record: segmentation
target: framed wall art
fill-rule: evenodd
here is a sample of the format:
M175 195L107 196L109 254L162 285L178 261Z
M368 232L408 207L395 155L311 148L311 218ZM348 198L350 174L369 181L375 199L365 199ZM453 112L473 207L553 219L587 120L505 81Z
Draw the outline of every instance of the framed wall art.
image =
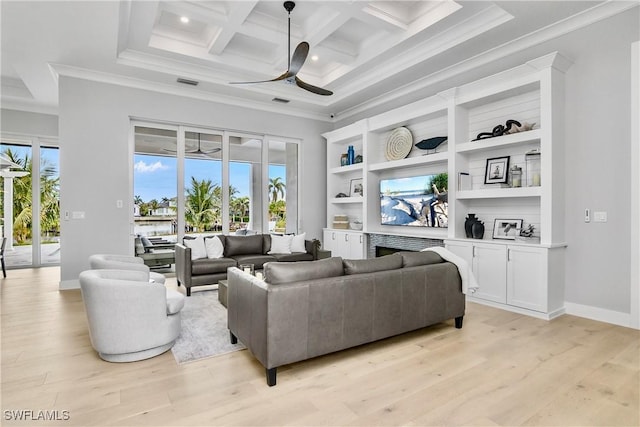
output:
M510 157L506 156L507 157L503 157L491 158L487 159L484 184L496 184L500 183L505 184L507 183Z
M518 232L522 227L523 223L522 219L494 219L493 239L515 240Z

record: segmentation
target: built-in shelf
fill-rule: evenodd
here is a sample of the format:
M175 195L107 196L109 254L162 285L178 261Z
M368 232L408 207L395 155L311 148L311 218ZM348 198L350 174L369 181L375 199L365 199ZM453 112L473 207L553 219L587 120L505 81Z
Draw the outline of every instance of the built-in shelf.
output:
M492 150L492 149L534 142L539 142L541 133L540 129L534 129L529 131L506 135L496 137L461 143L456 145L456 152L460 153L467 152L478 152Z
M512 198L525 197L541 197L541 187L537 187L504 188L470 190L458 191L456 195L457 199L461 200L480 199Z
M448 152L441 152L439 153L429 154L397 160L377 163L369 165L369 171L381 171L423 165L441 163L446 163L448 158Z
M331 199L331 203L338 204L362 204L364 200L362 196L355 196L353 197L343 197L335 198Z
M334 168L333 168L328 172L335 174L348 173L358 171L362 171L363 169L363 163L357 163L357 164L342 166Z

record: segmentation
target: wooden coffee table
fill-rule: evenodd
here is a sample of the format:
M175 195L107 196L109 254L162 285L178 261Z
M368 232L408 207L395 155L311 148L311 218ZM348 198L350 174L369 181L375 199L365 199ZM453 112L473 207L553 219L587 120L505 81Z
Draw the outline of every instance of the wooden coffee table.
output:
M220 303L226 308L227 306L227 299L228 281L226 280L219 280L218 283L218 298Z

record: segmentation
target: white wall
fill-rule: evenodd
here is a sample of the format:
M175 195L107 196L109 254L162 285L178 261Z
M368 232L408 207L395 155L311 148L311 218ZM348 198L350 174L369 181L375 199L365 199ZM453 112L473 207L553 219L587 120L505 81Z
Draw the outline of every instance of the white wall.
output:
M325 212L316 208L325 203L325 143L320 134L328 130L329 125L325 123L169 95L70 78L61 77L59 95L59 120L61 148L61 211L85 211L85 219L62 220L61 239L61 288L75 287L78 274L88 267L88 256L94 253L132 253L127 205L129 192L129 133L131 117L271 134L301 139L301 167L302 196L300 213L302 230L310 237L321 238L321 229L325 222ZM125 209L116 209L116 200L125 200Z
M5 109L2 109L0 113L0 128L3 133L10 133L24 135L55 138L58 138L58 117L54 115L21 111Z

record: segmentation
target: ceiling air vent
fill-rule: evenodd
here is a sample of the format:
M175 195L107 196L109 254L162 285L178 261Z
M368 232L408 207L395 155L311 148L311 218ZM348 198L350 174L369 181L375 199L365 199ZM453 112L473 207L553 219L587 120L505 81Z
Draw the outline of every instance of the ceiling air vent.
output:
M288 103L291 101L286 99L276 97L272 99L273 102L284 103Z
M196 86L200 83L198 81L186 79L184 78L177 78L177 82L180 83L195 86Z

